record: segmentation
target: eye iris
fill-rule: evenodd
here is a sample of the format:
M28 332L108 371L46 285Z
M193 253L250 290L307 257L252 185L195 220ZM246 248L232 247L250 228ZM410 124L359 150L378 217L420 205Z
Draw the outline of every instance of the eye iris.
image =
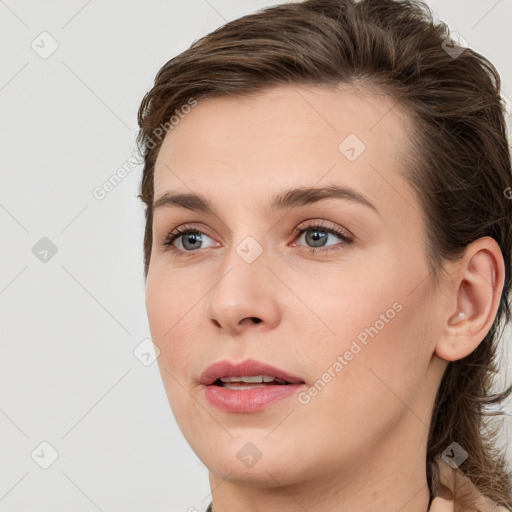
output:
M201 239L201 234L199 233L188 233L184 235L183 236L183 245L185 249L194 249L198 248L197 246L193 247L187 247L188 242L190 241L195 242L200 244L202 240Z
M308 242L312 241L314 246L317 247L323 246L325 242L327 234L323 231L318 229L311 229L313 230L309 230L306 234L306 239ZM318 244L319 240L321 243ZM310 235L312 233L315 235ZM320 234L320 236L316 235Z

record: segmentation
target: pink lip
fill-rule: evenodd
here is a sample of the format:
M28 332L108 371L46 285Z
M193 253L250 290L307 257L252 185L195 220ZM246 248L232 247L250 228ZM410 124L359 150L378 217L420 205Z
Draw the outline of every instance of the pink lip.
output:
M199 380L204 386L205 394L210 403L225 412L240 413L254 412L263 409L276 401L291 396L305 386L305 382L300 378L290 374L278 368L255 360L249 359L236 364L224 360L214 363L204 371ZM274 384L276 385L267 384L262 387L242 390L233 390L214 385L215 381L221 377L234 376L250 376L252 375L267 375L276 377L291 383L286 385Z
M304 383L303 379L292 375L278 368L256 360L248 359L238 363L233 363L227 360L221 360L207 367L199 379L200 383L206 385L212 384L221 377L234 376L268 375L279 378L291 383Z

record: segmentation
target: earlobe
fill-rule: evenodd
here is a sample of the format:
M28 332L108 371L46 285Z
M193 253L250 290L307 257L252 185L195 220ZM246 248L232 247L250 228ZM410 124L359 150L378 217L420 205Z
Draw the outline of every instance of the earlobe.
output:
M449 300L446 305L448 309L445 315L440 318L444 323L434 352L437 356L448 361L454 361L464 358L475 350L488 333L496 317L504 284L504 262L500 248L496 241L490 237L484 237L475 241L468 246L462 259L455 265L456 271L451 274L446 283Z

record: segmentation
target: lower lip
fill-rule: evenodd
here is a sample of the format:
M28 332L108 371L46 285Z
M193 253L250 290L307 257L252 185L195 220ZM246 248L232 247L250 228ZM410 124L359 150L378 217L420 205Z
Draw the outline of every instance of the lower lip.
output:
M277 401L294 395L297 391L306 385L302 383L300 384L276 385L270 385L240 390L234 390L215 385L211 385L205 386L205 390L206 398L215 406L225 412L238 413L248 413L258 411L263 409Z

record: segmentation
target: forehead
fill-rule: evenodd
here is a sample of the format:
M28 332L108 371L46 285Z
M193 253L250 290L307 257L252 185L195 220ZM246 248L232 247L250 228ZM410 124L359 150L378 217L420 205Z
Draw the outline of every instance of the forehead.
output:
M260 195L264 198L271 190L282 189L301 184L310 186L322 180L356 188L375 199L375 203L397 199L397 194L412 195L401 175L408 149L409 121L407 115L391 97L346 86L334 88L303 86L278 86L253 96L209 98L202 100L171 129L164 139L155 166L155 198L168 190L184 192L197 191L215 196L217 201L230 192L236 194L240 201Z
M403 140L409 124L407 117L396 100L386 95L367 92L363 89L357 90L349 86L333 88L294 85L275 87L250 96L235 97L225 96L202 99L170 129L165 138L157 158L156 167L159 168L162 160L200 160L205 154L209 159L216 158L242 157L247 161L261 145L275 149L286 139L286 145L282 148L285 153L288 148L300 153L316 153L315 148L321 142L322 150L330 149L329 153L338 156L339 152L338 144L351 134L356 136L366 147L370 146L381 151L385 146L390 154Z

